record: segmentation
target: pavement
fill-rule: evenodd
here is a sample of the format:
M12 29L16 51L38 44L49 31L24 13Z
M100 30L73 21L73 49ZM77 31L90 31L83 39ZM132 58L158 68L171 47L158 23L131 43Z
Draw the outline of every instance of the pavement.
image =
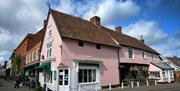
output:
M28 88L23 86L23 87L18 88L14 88L14 83L11 81L7 81L3 79L0 79L0 91L35 91L33 90Z
M165 83L167 84L159 84L155 86L145 86L141 87L127 88L112 88L112 90L111 91L180 91L180 83L169 83L171 84ZM111 90L105 89L103 90L100 91L109 91Z
M111 91L180 91L180 83L172 83L168 84L159 84L155 86L145 86L141 87L127 88L122 88L124 89L120 88L112 88L112 89ZM14 88L14 83L11 81L7 81L3 79L0 79L0 91L35 91L26 87ZM104 90L99 90L102 91L109 91L108 89L102 89Z

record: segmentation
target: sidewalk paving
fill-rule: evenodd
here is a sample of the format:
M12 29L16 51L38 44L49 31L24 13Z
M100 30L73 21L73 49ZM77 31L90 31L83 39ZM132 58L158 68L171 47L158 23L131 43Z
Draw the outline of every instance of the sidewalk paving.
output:
M141 87L127 88L112 88L112 90L111 91L180 91L180 83L171 83L169 84L159 84L156 86L145 86ZM105 89L103 90L99 90L102 91L109 91L111 90Z
M35 91L32 89L30 89L23 86L23 87L18 88L14 88L14 84L13 81L7 81L3 79L0 79L0 91Z

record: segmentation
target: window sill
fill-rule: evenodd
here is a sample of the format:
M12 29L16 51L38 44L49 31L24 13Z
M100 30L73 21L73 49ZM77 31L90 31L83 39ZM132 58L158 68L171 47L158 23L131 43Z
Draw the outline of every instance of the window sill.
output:
M89 85L94 84L98 84L98 82L88 82L86 83L78 83L78 85Z

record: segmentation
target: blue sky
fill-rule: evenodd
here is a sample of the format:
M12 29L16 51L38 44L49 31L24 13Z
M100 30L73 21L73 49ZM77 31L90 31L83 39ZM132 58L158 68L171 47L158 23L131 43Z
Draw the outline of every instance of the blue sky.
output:
M175 55L180 57L180 0L17 0L0 0L0 62L7 60L11 54L12 50L15 49L25 36L28 33L34 33L38 31L42 27L43 21L47 16L48 8L47 3L49 3L53 9L73 15L78 16L84 19L89 20L89 18L95 15L100 16L102 25L112 29L120 25L123 29L123 33L137 38L138 40L140 37L140 35L143 35L146 44L153 48L163 55L166 56L171 56Z

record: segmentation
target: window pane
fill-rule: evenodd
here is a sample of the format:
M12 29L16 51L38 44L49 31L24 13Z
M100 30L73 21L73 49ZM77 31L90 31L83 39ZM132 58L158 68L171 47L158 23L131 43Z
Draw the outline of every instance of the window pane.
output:
M93 69L93 82L96 82L96 71L97 70Z
M84 77L84 82L87 82L87 69L85 69L84 72L84 76L83 79Z
M68 85L68 70L65 70L64 83L64 85Z
M65 70L65 74L68 74L68 70Z
M79 83L83 82L82 81L82 71L83 70L79 69L78 80L79 78Z
M59 75L59 85L63 85L63 75Z
M92 82L92 70L90 68L88 71L88 78L89 76L88 81L88 82Z
M68 75L65 75L64 78L64 85L68 85Z

